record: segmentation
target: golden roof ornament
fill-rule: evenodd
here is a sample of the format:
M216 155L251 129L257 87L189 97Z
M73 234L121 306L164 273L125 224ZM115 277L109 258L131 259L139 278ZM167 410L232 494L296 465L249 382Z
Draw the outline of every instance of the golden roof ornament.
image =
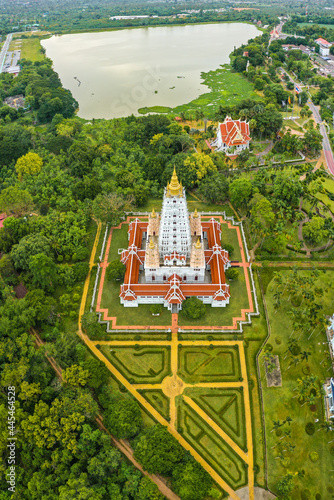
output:
M197 249L201 249L201 242L199 236L198 239L195 245L196 250Z
M178 182L178 178L176 172L175 165L174 167L173 174L171 180L171 182L167 184L167 195L172 196L182 196L183 192L182 184Z
M149 248L152 249L156 248L155 247L154 243L151 237L150 239Z
M151 218L156 218L156 213L154 209L154 207L151 214Z
M195 208L195 210L193 214L193 218L198 218L199 215L198 214L197 208Z

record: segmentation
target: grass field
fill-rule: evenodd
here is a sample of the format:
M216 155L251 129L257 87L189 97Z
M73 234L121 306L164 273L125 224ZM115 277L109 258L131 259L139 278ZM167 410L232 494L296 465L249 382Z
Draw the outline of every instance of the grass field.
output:
M300 404L297 399L295 389L298 385L297 379L301 379L305 376L303 369L307 364L309 373L322 381L331 376L332 372L327 355L328 351L328 345L324 328L312 326L309 330L305 329L300 332L293 332L291 319L289 312L293 305L289 299L287 291L283 297L282 304L276 314L274 308L274 298L275 288L273 280L267 286L266 296L268 311L271 327L271 335L268 342L274 347L272 353L279 356L282 375L282 387L267 388L264 376L263 359L261 364L266 423L269 479L269 487L275 491L275 484L286 473L287 469L292 470L305 469L305 475L304 479L296 479L296 486L292 494L292 498L299 498L303 489L310 489L312 498L319 492L322 499L329 499L327 486L334 485L334 475L331 471L334 458L330 455L329 434L320 428L320 423L324 421L323 397L318 398L313 412L308 404ZM288 415L293 419L290 427L286 424L283 429L291 430L291 438L282 438L286 448L290 444L296 448L286 455L288 459L285 463L277 458L279 454L277 445L281 438L277 437L275 432L271 432L274 420L283 421ZM320 274L316 285L328 290L321 300L324 315L333 314L331 287L334 283L334 274L331 270ZM307 362L301 362L295 366L288 367L289 359L285 354L290 336L299 338L302 351L306 350L311 353ZM308 435L305 431L306 422L315 422L318 418L314 435ZM319 457L316 465L310 461L309 453L313 451L317 452ZM280 271L284 275L289 271ZM302 272L306 277L308 272Z
M209 87L210 91L201 95L189 103L175 107L171 111L176 114L188 111L188 113L192 111L202 111L207 118L213 118L220 105L235 104L247 98L259 98L259 96L254 90L254 86L244 77L237 73L232 72L231 65L224 65L215 70L207 72L202 72L201 76L203 80L203 84ZM147 112L167 112L168 108L162 107L162 111L157 111L158 106L150 108L142 108L138 111L142 113Z
M29 39L22 39L21 58L30 60L34 62L38 61L42 61L45 57L42 51L41 52L42 47L40 43L40 39L36 38L33 38Z
M203 325L212 326L220 326L225 325L232 326L234 317L241 317L241 309L248 309L249 305L244 273L242 269L239 269L239 278L228 283L230 287L230 303L225 307L213 308L209 305L206 306L206 312L205 316L199 319L188 319L182 311L179 313L179 323L180 327L187 326L199 327Z
M160 383L164 378L170 374L170 348L161 346L154 347L138 346L131 347L126 346L118 347L101 346L101 351L124 376L132 383Z
M209 382L214 382L235 381L239 380L241 373L238 348L232 347L209 346L203 347L182 348L179 353L179 375L186 383Z

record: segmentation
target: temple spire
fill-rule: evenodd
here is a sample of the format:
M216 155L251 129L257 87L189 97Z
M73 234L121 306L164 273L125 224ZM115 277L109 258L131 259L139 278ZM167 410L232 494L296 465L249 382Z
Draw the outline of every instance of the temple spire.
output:
M183 192L183 188L181 183L178 180L178 179L175 166L174 167L173 174L171 180L171 181L167 186L167 195L170 196L182 196Z

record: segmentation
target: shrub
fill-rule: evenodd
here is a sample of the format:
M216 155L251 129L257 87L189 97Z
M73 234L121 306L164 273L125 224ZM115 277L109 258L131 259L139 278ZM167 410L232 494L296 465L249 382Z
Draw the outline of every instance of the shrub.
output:
M334 489L333 486L329 485L327 488L328 493L333 494L334 493Z
M273 346L269 343L268 342L265 346L264 350L267 351L271 352L273 350Z
M278 335L275 339L275 343L278 345L279 345L283 342L282 341L281 337L278 337Z
M136 400L126 399L125 400L113 401L107 410L105 414L104 422L109 431L117 437L124 439L132 437L138 433L142 426L142 419L140 407Z
M153 304L150 308L151 315L152 314L159 315L161 314L163 310L163 306L160 304Z
M315 500L322 500L322 497L320 493L317 493L315 497Z
M315 431L315 427L314 423L310 422L308 422L305 426L305 432L309 435L313 435Z
M225 274L226 278L230 280L234 280L238 279L239 273L238 269L234 268L229 268L226 272Z
M113 260L108 266L106 272L106 276L108 281L119 281L123 279L125 274L126 268L126 266L119 260Z
M191 297L187 299L186 299L183 305L182 309L187 317L193 319L198 319L204 316L206 311L206 307L201 300L196 297Z
M226 250L229 254L230 259L231 257L232 256L234 252L234 248L233 246L229 244L225 244L223 241L221 244L222 248Z
M75 262L79 261L84 260L89 256L89 252L87 248L85 247L78 247L75 253L73 254L72 259Z
M319 457L317 452L313 451L309 453L309 459L314 463L318 461Z
M83 281L86 277L89 271L89 266L88 262L77 262L73 267L75 278L78 281Z
M275 431L276 436L278 437L282 436L282 434L283 432L281 428L277 428Z

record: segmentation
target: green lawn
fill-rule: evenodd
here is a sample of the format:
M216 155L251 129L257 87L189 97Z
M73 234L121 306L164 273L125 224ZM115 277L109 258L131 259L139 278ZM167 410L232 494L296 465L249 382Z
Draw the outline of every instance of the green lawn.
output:
M130 383L160 383L167 376L171 374L170 367L170 347L164 346L149 347L145 346L136 346L132 347L126 346L118 347L105 345L99 348L102 352L123 375L128 379Z
M192 101L186 104L178 106L172 109L172 113L179 114L188 111L188 113L202 111L207 118L213 118L220 105L232 105L248 98L259 99L259 95L254 90L253 84L240 74L232 72L232 67L226 64L221 66L216 70L201 73L203 84L209 87L210 91L201 95ZM156 112L158 107L141 108L139 112ZM167 112L168 108L162 107L162 112Z
M40 39L36 38L32 38L30 39L22 39L21 58L30 60L34 62L43 60L45 56L44 55L41 51L42 47L40 43Z
M289 311L293 305L287 293L283 296L282 304L276 314L273 306L275 289L275 285L272 280L267 287L266 298L271 327L271 336L268 341L273 347L272 353L279 356L283 383L282 387L267 388L263 367L263 360L260 360L266 423L269 482L269 486L274 492L277 481L289 470L305 469L305 475L303 479L296 479L296 486L292 498L300 498L301 491L306 488L310 489L313 499L318 491L324 500L329 498L327 490L328 484L334 486L334 473L329 471L333 468L333 458L329 452L329 436L317 423L314 435L308 435L305 431L306 422L314 422L317 418L322 423L324 419L323 397L318 398L313 413L307 403L302 406L298 401L294 390L298 384L297 380L305 376L303 369L307 363L311 375L317 376L321 382L333 374L327 357L328 346L324 329L312 326L309 330L293 332ZM282 429L291 429L291 438L283 438L285 443L297 447L290 453L285 454L290 460L290 464L284 467L280 459L277 459L278 453L276 446L280 439L272 430L274 420L283 421L289 415L293 420L290 427L286 424ZM288 340L291 335L295 338L299 338L302 351L306 350L312 353L307 362L301 362L296 366L288 368L289 358L285 359ZM334 284L334 273L329 270L325 273L321 272L316 285L328 290L320 301L323 306L324 315L333 314L332 301L332 291L327 288ZM319 459L316 465L310 461L309 456L310 451L317 451ZM310 272L302 271L305 276ZM283 275L289 271L281 271Z
M179 375L186 383L237 381L241 376L240 362L238 348L233 346L209 346L205 347L184 347L179 350Z
M150 389L146 389L144 390L140 390L140 392L145 399L166 419L169 420L170 416L169 410L170 406L170 401L168 397L159 389L152 390Z
M195 328L203 325L212 326L231 326L233 323L233 317L241 317L241 309L248 309L249 305L244 273L242 269L239 269L239 276L237 280L228 282L230 289L230 293L231 295L229 304L225 307L213 308L209 305L206 306L206 315L199 319L190 319L186 317L182 311L179 314L179 323L180 327L185 326L192 326Z

